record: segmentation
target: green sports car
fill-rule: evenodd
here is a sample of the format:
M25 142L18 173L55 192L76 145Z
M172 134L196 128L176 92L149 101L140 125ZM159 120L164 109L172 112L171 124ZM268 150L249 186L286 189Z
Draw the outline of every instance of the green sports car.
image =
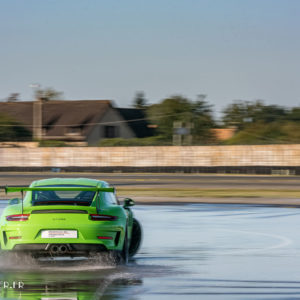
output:
M134 200L126 198L121 206L113 189L107 182L91 179L80 178L76 179L52 178L32 182L31 187L10 186L5 187L6 193L15 192L22 192L22 199L17 198L10 200L9 205L4 209L0 221L0 246L2 252L14 252L29 253L35 257L76 256L91 256L96 253L109 253L120 261L126 262L137 252L141 242L142 234L141 225L134 217L130 207L134 205Z

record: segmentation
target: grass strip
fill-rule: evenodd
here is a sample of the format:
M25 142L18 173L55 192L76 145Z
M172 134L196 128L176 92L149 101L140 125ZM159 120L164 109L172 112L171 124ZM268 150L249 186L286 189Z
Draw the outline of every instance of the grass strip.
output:
M117 189L117 193L121 196L141 196L164 197L200 197L223 198L300 198L300 190L292 190L284 189L280 190L264 189L252 190L254 189L199 189L195 188L191 189L185 188L172 189L162 188L127 188L121 187Z

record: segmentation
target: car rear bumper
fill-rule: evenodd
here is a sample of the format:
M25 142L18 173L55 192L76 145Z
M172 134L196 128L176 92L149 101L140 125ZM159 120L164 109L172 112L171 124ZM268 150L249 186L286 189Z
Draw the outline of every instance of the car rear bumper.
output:
M85 245L92 245L91 248L104 246L108 250L121 250L123 243L125 233L123 227L118 225L100 225L94 224L87 226L77 226L77 228L73 226L56 227L48 225L45 229L28 224L10 224L10 226L3 226L0 231L0 241L2 250L13 250L25 247L32 247L23 245L37 245L60 244L64 244L71 245L67 248L75 251L77 248L81 250L81 246L75 246L80 244ZM43 237L41 233L45 230L69 230L77 232L77 237L71 238L63 238L59 237L53 238L47 237ZM33 246L37 248L41 246Z
M15 245L13 249L7 252L28 253L34 256L41 257L69 256L73 257L78 256L88 256L94 253L107 252L108 250L105 245L99 244L82 244L71 243L73 244L64 243L60 244L60 243L46 243L42 244L19 244Z

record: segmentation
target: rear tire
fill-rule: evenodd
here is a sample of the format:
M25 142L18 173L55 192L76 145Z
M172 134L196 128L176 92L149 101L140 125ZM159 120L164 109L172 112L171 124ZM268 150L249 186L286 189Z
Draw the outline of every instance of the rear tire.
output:
M139 249L142 239L142 229L140 224L137 219L134 218L133 220L132 235L130 244L129 249L129 256L131 257L135 255Z

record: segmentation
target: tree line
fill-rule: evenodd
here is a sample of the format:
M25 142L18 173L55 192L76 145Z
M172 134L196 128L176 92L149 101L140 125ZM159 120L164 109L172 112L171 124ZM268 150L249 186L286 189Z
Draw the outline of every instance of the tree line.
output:
M261 101L234 101L226 106L220 119L216 121L213 105L207 101L205 95L198 95L194 100L180 95L176 95L162 99L159 103L151 104L147 101L143 92L138 92L132 102L132 106L142 110L148 123L153 129L153 136L145 138L127 139L114 138L100 141L100 146L127 145L172 145L174 140L174 135L179 134L176 130L175 125L179 123L179 127L188 127L187 134L191 136L191 145L208 145L223 144L227 145L242 144L267 144L290 143L300 143L300 107L295 107L289 108L277 105L268 105ZM32 133L24 127L20 122L0 113L0 141L17 141L32 140ZM61 98L62 93L49 88L44 90L37 90L35 95L46 101ZM216 138L214 129L226 129L231 128L235 133L231 138L221 141Z
M226 106L222 113L220 121L215 119L214 114L213 105L205 100L205 95L199 95L195 100L180 96L175 96L167 98L156 104L148 105L146 100L140 92L135 99L133 105L144 109L150 123L157 125L156 134L163 140L171 142L174 132L174 122L179 121L183 123L190 122L193 124L192 133L192 144L197 145L222 144L267 144L290 143L300 143L300 107L295 107L289 108L277 105L267 105L262 100L252 101L234 101ZM235 133L233 137L225 141L221 141L217 139L212 129L218 129L232 128Z

